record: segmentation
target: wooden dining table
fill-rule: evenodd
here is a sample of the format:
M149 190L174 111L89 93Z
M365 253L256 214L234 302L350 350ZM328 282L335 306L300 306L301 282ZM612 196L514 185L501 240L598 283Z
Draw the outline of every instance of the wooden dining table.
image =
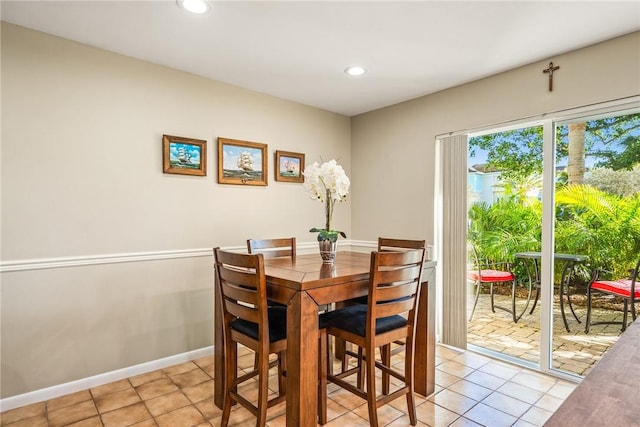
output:
M318 336L318 307L327 304L338 303L367 294L371 253L345 251L337 253L334 265L323 264L319 254L298 255L293 261L290 257L265 259L268 299L287 305L287 330L286 425L300 427L317 426L317 394L319 341ZM416 330L414 392L427 397L435 392L435 261L427 261L424 266L423 283L419 297ZM214 355L215 361L214 402L219 408L223 407L225 370L224 347L220 301L216 286L215 297L214 330Z

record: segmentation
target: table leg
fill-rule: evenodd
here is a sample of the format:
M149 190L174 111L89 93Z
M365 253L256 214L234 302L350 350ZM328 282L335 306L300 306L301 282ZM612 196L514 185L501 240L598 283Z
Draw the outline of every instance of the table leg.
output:
M218 291L217 278L214 290L214 404L221 409L223 408L225 392L225 362L224 339L221 302L218 295Z
M436 283L435 278L435 269L429 269L423 273L427 281L423 282L419 296L416 328L414 362L414 388L415 392L423 396L429 396L435 392L435 287Z
M318 307L314 300L305 292L297 292L288 305L287 317L287 386L286 425L290 427L315 427L317 423L317 413L318 353L319 349L318 336Z
M560 296L559 294L560 302L560 306L561 312L566 330L570 333L570 330L566 316L564 308L564 301L565 287L566 289L566 294L569 307L574 317L578 323L581 323L574 310L570 299L569 284L573 271L574 263L570 261L566 261L563 268L561 280L560 285Z
M528 292L526 304L519 315L516 315L516 289L518 284L517 279L514 280L512 286L512 312L514 320L514 324L518 322L526 312L531 299L533 286L533 281L527 260L523 259L524 266L527 272L528 280ZM532 310L529 314L534 310Z
M581 323L581 321L576 314L573 307L570 296L570 290L569 285L572 277L575 270L575 265L576 265L575 261L572 261L568 277L567 276L566 286L567 302L568 300L569 307L574 317L578 323Z
M564 292L563 291L564 285L561 281L559 293L559 301L560 309L564 325L567 332L571 332L569 327L564 308L564 295L563 297Z
M532 314L535 308L540 297L540 274L539 265L536 259L533 260L533 283L531 283L532 277L532 273L529 268L529 264L525 258L523 262L524 262L527 270L527 274L529 278L530 282L530 286L536 285L536 293L533 306L529 313Z

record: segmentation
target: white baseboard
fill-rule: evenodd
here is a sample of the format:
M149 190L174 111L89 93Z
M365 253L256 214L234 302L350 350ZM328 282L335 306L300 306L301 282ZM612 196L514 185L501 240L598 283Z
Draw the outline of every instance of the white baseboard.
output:
M52 399L112 382L161 369L207 356L213 355L213 346L208 346L203 348L132 366L70 382L22 394L5 398L0 400L0 412L2 412L27 405Z

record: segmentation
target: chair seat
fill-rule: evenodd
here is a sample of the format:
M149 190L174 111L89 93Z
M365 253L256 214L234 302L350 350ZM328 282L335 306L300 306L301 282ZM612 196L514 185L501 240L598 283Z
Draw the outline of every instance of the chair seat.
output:
M504 282L513 281L515 278L511 272L506 271L487 269L483 269L485 270L480 270L480 278L478 276L478 272L474 270L468 273L468 278L474 281L480 280L482 282Z
M350 300L350 302L358 304L362 304L366 305L368 302L368 296L366 295L359 297Z
M286 323L287 325L286 309L276 307L276 308L268 308L269 334L269 338L270 342L274 342L286 339ZM242 319L237 319L231 322L230 327L235 330L256 340L259 338L258 331L258 324Z
M631 295L631 289L632 279L619 279L621 280L609 281L596 281L591 284L591 287L594 289L600 290L608 293L625 297L629 298ZM637 286L634 292L636 298L640 299L640 290Z
M365 337L365 332L367 312L367 306L360 304L321 314L319 321L321 327L336 327L355 334L359 336ZM376 334L380 334L403 327L407 325L407 319L399 315L396 315L388 317L376 319Z

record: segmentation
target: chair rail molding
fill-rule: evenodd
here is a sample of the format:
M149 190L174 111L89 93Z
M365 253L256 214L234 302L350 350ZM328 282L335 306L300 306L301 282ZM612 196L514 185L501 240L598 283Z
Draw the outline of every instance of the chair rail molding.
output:
M212 249L208 248L192 249L128 253L108 254L67 257L28 259L23 260L5 261L0 262L0 273L22 271L61 268L107 264L134 262L151 261L169 259L190 258L212 256Z
M109 264L152 261L185 258L212 257L212 248L200 248L124 253L103 254L65 257L41 258L4 261L0 261L0 273L3 273L49 269ZM340 247L348 248L354 250L375 247L375 242L344 240L340 242ZM297 245L298 253L313 253L318 251L318 242L304 242ZM221 249L239 252L246 252L246 244L236 246L228 246Z

